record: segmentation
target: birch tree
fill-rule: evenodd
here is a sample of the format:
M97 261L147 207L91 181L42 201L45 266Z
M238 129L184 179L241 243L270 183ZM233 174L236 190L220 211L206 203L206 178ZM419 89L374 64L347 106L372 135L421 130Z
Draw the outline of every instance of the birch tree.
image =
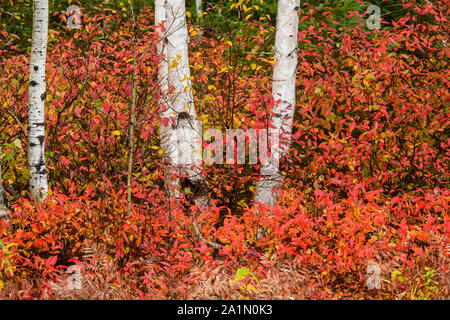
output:
M29 123L28 140L29 147L28 154L30 181L30 187L32 196L40 200L45 199L48 191L46 165L45 162L45 132L44 103L46 95L45 69L47 49L48 23L48 0L34 0L32 38L30 62L29 91L29 108L28 119Z
M192 199L196 204L203 206L208 204L208 200L204 186L204 179L200 171L201 157L201 125L196 121L197 117L194 104L189 65L188 52L188 32L186 22L185 0L155 0L155 22L158 28L159 35L158 52L163 55L159 65L158 78L160 89L160 97L159 101L161 118L160 133L161 144L167 164L166 173L166 185L170 196L179 197L178 189L181 185L188 187L193 194ZM185 175L184 183L180 182L179 175Z
M201 21L201 17L203 13L202 4L202 0L196 0L195 2L196 6L197 20L197 24L200 24ZM199 37L201 38L203 34L203 32L202 28L200 28L198 34Z
M185 0L167 0L166 4L167 31L168 82L169 88L171 89L169 99L170 111L173 116L174 122L172 125L176 132L176 137L178 156L175 157L181 174L186 175L183 186L188 187L193 194L191 197L195 204L202 206L209 204L206 194L204 178L201 172L201 143L202 139L201 130L201 125L197 120L197 116L194 104L188 55L188 43L189 39L186 21Z
M289 149L291 142L291 136L296 100L295 96L296 90L296 71L298 58L297 51L298 12L300 4L300 0L278 0L276 31L275 45L274 49L275 61L273 73L272 92L273 99L275 103L272 114L268 131L269 140L275 136L279 136L279 142L271 146L272 157L280 158L286 154ZM277 197L276 192L281 186L284 178L274 165L272 160L261 166L261 173L270 173L262 176L256 185L254 200L263 204L274 205Z
M3 188L2 169L1 154L2 150L0 145L0 218L7 218L7 220L9 216L7 207L6 202L6 196L5 192Z
M168 97L169 86L168 85L168 64L166 39L167 17L167 0L155 0L155 24L157 29L158 35L157 51L161 58L159 62L158 70L159 102L158 100L161 121L159 130L160 140L160 146L164 153L164 161L166 165L165 174L165 182L167 191L170 197L179 198L177 187L179 180L176 175L175 165L178 163L178 150L177 146L175 128L171 109L169 104Z
M197 17L201 15L203 11L202 10L202 0L195 0L196 6Z

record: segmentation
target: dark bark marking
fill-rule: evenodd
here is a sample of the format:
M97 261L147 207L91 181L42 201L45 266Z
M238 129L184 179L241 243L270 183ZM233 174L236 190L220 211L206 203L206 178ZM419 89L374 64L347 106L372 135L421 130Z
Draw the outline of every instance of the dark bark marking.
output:
M187 120L189 123L189 121L191 117L187 112L183 111L179 113L178 114L176 127L178 128L180 124L183 120Z
M44 139L45 139L43 135L39 136L37 138L42 146L42 143L43 145Z
M189 119L190 117L188 113L184 111L183 111L179 113L178 116L178 120Z
M45 164L40 162L41 163L39 163L34 166L36 169L37 173L42 174L46 173Z

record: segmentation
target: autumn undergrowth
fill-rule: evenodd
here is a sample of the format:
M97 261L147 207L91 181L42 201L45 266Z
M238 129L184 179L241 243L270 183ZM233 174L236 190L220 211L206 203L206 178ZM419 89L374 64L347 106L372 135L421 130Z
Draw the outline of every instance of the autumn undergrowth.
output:
M151 9L143 10L137 18L137 82L135 151L132 184L132 210L128 214L126 192L128 121L133 64L131 54L131 25L122 12L101 11L85 17L83 29L51 31L47 67L47 157L50 193L45 202L35 203L28 194L27 145L28 56L10 46L12 35L0 30L0 136L3 142L3 178L10 204L10 222L0 221L0 299L449 299L450 220L448 216L449 138L448 46L444 45L449 4L437 1L430 5L411 1L408 14L376 31L367 30L364 23L341 27L320 8L301 10L301 21L310 25L299 31L298 93L291 150L279 167L285 178L277 206L265 207L251 202L260 165L210 165L204 167L211 207L202 209L193 205L189 195L196 190L185 190L181 200L168 199L164 187L164 164L158 136L159 123L156 40ZM190 61L195 104L205 129L266 129L270 117L273 27L248 21L248 32L201 38L191 24ZM368 289L368 265L379 266L380 288ZM79 266L80 288L69 285L75 274L67 272L71 265ZM262 226L268 229L262 237L257 237ZM64 12L54 14L65 22ZM219 243L218 249L207 242Z

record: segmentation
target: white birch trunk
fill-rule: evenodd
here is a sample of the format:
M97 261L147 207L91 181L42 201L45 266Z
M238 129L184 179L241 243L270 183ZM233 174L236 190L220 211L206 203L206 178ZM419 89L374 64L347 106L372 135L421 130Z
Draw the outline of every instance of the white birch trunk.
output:
M2 171L2 161L1 154L2 150L0 145L0 218L4 218L8 219L9 215L8 213L8 209L6 203L6 196L5 192L3 188Z
M203 14L202 7L202 0L196 0L196 4L197 20L197 24L200 24L202 17L201 19L202 12ZM203 35L203 29L201 26L197 26L199 27L198 35L199 39L201 39Z
M199 143L201 147L201 125L196 121L197 117L195 109L191 84L188 54L188 43L189 39L186 21L185 0L167 0L167 42L168 72L168 84L171 89L169 101L171 112L174 118L173 128L176 130L177 145L178 155L176 160L181 173L186 175L190 185L194 194L193 201L197 204L202 206L207 205L208 201L205 195L204 184L204 177L202 176L200 167L201 161L201 152L199 149Z
M45 132L44 103L46 95L45 69L47 49L48 23L48 0L34 0L32 39L30 62L29 103L29 112L28 116L29 126L28 136L29 150L29 155L30 187L32 196L40 200L45 200L48 191L46 165L45 162Z
M202 15L203 10L202 12L202 0L196 0L196 6L197 18L201 13Z
M191 116L196 117L191 86L190 73L188 57L188 33L185 15L185 0L167 0L167 24L168 28L167 45L167 52L169 63L168 78L169 86L173 86L174 90L171 93L171 103L173 110L177 115L182 112L186 112Z
M274 51L275 55L275 62L273 74L272 93L275 104L272 114L270 127L268 131L270 141L270 136L278 134L280 143L272 147L272 153L278 154L280 158L285 155L289 148L291 143L290 139L296 102L295 96L296 90L296 71L298 58L297 49L298 13L300 2L299 0L278 0L276 35ZM255 192L254 200L263 204L274 205L277 200L277 196L276 192L281 186L283 181L283 177L277 169L272 175L263 175L257 184ZM261 167L261 172L271 171L270 164Z
M164 161L167 166L165 169L165 179L166 189L170 198L179 198L179 193L177 187L179 182L175 165L178 161L178 152L175 127L173 123L174 113L170 107L168 95L169 88L168 83L168 65L166 37L167 33L167 0L155 0L155 25L158 31L157 53L162 56L158 68L159 101L160 115L161 121L159 130L160 140L160 146L164 153Z

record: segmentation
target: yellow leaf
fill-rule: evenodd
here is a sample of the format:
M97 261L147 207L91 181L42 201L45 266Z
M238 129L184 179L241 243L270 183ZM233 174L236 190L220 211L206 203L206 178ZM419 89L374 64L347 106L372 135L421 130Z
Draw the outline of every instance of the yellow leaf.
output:
M252 14L248 14L245 18L245 20L248 20L251 16L252 18Z
M120 130L116 130L111 133L116 136L120 136L121 134Z
M228 67L224 67L220 69L218 73L218 74L228 71Z
M255 293L256 294L258 294L258 291L256 289L252 284L248 284L247 287L247 289Z
M226 42L231 48L233 45L231 41L226 41Z
M186 16L189 18L191 18L191 13L188 11L186 11Z
M218 240L223 243L230 243L229 239L225 238L219 238Z
M159 146L151 146L151 149L158 150L159 148Z

